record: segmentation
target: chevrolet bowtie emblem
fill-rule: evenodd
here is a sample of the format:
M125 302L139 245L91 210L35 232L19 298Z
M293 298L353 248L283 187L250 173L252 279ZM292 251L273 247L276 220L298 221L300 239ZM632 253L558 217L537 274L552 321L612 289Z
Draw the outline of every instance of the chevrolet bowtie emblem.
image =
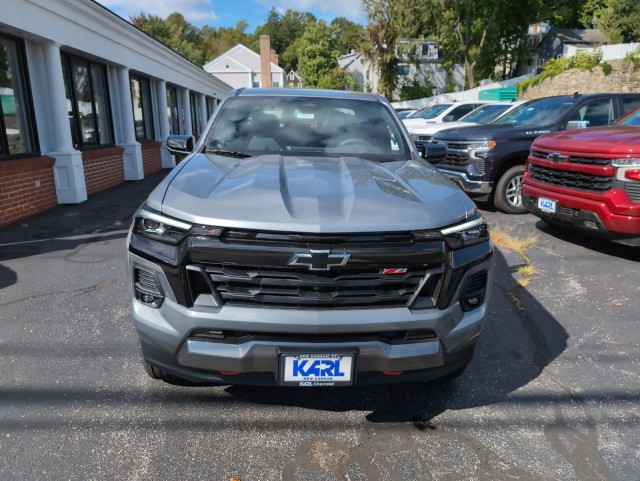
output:
M547 159L548 159L554 162L566 161L568 158L568 156L562 155L559 153L552 153L547 155Z
M342 253L338 254L332 254L330 250L310 250L309 253L294 253L288 263L289 265L296 266L307 266L311 270L328 270L332 267L342 266L346 264L349 259L351 254Z

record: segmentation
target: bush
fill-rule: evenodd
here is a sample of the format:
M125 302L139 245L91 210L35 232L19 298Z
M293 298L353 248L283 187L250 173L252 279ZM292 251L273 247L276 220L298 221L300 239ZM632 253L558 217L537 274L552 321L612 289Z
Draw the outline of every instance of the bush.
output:
M635 51L631 52L630 52L625 56L625 60L632 62L634 65L634 69L636 69L640 68L640 47L638 47Z
M587 70L591 70L598 65L602 66L605 75L611 74L611 65L607 63L601 64L602 53L599 49L592 52L580 52L573 56L569 57L561 57L554 59L550 59L544 64L543 71L539 74L533 77L527 79L517 85L519 95L523 93L530 87L540 84L544 79L553 77L569 69L576 68Z

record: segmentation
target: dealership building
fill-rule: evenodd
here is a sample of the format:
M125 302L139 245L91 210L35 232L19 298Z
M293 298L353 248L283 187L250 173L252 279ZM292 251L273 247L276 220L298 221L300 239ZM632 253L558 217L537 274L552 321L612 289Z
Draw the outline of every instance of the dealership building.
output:
M0 26L0 228L59 204L81 203L94 193L124 182L139 180L154 172L175 166L175 160L164 148L167 135L174 134L200 135L217 104L231 87L161 44L112 12L90 0L11 0L11 8L3 8Z

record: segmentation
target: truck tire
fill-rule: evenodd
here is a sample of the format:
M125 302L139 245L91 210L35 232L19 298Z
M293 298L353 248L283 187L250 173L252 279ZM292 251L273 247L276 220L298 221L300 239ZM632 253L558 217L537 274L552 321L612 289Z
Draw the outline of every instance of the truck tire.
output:
M508 214L518 214L527 212L527 209L523 206L521 193L520 191L524 176L524 165L518 165L508 169L500 178L496 185L494 196L494 205L500 210Z
M145 360L143 360L143 364L145 372L153 379L160 380L173 385L189 386L196 385L191 382L174 375L162 369L152 365Z

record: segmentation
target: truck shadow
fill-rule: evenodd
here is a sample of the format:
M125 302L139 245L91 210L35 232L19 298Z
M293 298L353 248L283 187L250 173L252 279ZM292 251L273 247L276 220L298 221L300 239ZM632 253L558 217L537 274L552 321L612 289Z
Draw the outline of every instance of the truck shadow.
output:
M317 389L248 387L244 386L230 386L225 390L234 397L257 404L293 406L310 409L342 412L355 410L368 412L366 420L376 423L414 423L428 427L430 420L446 410L458 410L489 405L505 401L510 394L537 378L543 369L567 348L568 333L542 305L525 289L518 287L508 263L500 251L496 249L496 269L492 299L484 330L477 345L475 355L466 372L458 379L446 384L430 383L426 384L412 383L365 387ZM539 403L540 399L531 399L531 403Z

